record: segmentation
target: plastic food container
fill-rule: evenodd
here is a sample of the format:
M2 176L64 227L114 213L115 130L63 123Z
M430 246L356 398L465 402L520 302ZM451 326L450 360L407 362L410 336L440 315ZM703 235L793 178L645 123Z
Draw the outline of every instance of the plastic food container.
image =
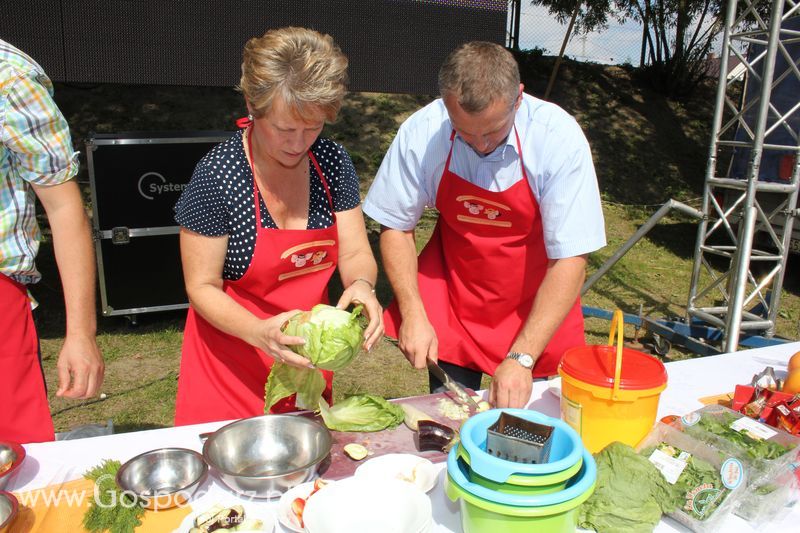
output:
M500 493L468 480L468 468L463 461L456 461L455 450L451 450L448 460L448 473L445 488L446 493L451 500L459 502L462 526L464 533L528 533L532 531L543 533L562 533L576 531L579 506L590 497L594 490L597 472L594 460L587 450L583 450L583 459L579 473L571 478L564 489L553 493L528 495Z
M618 310L614 312L608 346L593 345L576 347L566 351L558 368L558 372L562 379L561 406L561 418L577 431L587 449L593 453L600 451L611 442L618 441L634 446L651 430L656 418L660 396L667 383L667 374L663 363L655 357L622 346L623 314ZM617 338L614 346L615 332Z
M584 448L580 438L570 426L561 420L531 410L521 409L494 409L476 414L467 420L460 431L460 449L462 454L474 473L496 483L507 483L512 476L515 483L532 485L538 484L528 476L540 476L560 473L571 468L581 460ZM554 427L548 462L537 464L516 462L494 456L487 452L487 431L499 418L503 412L537 423Z
M746 496L746 471L740 461L668 425L659 423L641 442L636 451L650 459L662 473L669 483L682 487L685 491L677 509L668 515L693 531L704 533L723 531L721 522L733 512L741 498Z
M752 419L743 414L718 405L709 405L675 420L671 425L676 429L726 454L733 456L742 463L747 479L747 497L740 500L734 510L735 514L750 522L752 526L758 528L782 517L788 506L799 500L798 479L795 472L800 448L800 438Z
M473 469L469 468L468 475L470 481L499 492L518 494L533 494L537 493L546 494L564 489L571 478L577 475L582 465L582 457L571 466L561 471L548 474L533 475L527 474L511 474L504 483L494 481L477 473ZM457 460L462 461L469 467L470 463L469 455L460 443L456 450Z

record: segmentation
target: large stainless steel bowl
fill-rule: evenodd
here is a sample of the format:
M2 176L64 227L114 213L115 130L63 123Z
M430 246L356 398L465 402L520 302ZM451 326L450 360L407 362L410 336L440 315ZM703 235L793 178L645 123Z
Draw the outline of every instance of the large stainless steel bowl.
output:
M120 489L131 493L143 502L146 509L166 509L183 504L190 498L207 477L208 466L198 452L182 448L161 448L141 454L131 459L121 466L116 475L116 482Z
M0 531L7 531L17 514L18 510L18 502L15 496L11 493L4 491L0 491Z
M10 479L16 475L26 455L25 449L20 445L16 443L8 441L0 441L0 490L5 489Z
M322 461L328 456L332 443L330 432L322 424L302 416L290 415L262 415L233 422L217 430L205 442L203 452L204 459L217 473L222 482L236 492L255 498L270 498L279 496L289 488L314 478Z

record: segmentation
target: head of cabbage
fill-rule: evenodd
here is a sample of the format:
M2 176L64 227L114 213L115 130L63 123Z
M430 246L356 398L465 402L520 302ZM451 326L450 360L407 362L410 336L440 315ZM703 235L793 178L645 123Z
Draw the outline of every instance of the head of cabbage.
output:
M291 318L283 328L285 334L304 338L305 344L288 346L292 351L310 360L317 368L333 371L339 370L347 366L357 354L364 340L363 334L365 328L361 313L363 306L359 305L350 312L325 304L317 304L309 311L299 313Z
M359 305L350 312L324 304L318 304L310 310L294 315L283 328L285 334L302 337L306 344L288 346L292 351L308 359L314 364L315 368L300 368L277 361L273 364L265 386L265 414L275 404L283 398L296 394L295 405L301 409L317 409L326 385L325 380L320 369L335 371L346 367L358 353L363 342L364 320L360 315L363 306Z

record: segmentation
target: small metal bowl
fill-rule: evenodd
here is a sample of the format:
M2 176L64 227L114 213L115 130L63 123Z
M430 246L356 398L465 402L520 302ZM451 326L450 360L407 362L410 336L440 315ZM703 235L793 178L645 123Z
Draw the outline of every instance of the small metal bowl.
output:
M199 453L186 448L162 448L143 453L131 459L121 466L116 475L116 483L123 492L129 492L142 502L146 509L155 510L166 509L184 504L194 493L207 477L208 467Z
M26 455L25 449L19 444L8 441L0 441L0 490L5 489L12 477L16 475Z
M278 497L287 490L316 476L321 463L330 453L332 438L327 428L318 422L299 415L262 415L233 422L218 429L205 442L203 452L204 459L217 473L222 482L234 491L253 498L269 498Z
M19 506L17 498L12 493L4 491L0 491L0 531L5 531L11 524L17 515Z

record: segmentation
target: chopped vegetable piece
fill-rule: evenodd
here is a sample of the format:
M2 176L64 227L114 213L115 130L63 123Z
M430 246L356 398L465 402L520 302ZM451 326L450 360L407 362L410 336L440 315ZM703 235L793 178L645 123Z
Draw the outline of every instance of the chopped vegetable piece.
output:
M418 447L420 451L430 451L432 450L444 452L455 436L455 432L452 428L431 420L421 420L418 424L419 429L418 436Z
M345 454L352 459L356 461L359 461L365 458L369 453L368 449L360 444L354 443L346 444L343 449Z
M301 527L304 527L303 516L306 500L302 498L295 498L292 502L291 509L295 516L296 516Z
M412 405L404 403L399 404L405 413L404 424L413 431L418 431L418 422L424 420L433 420L428 414Z

